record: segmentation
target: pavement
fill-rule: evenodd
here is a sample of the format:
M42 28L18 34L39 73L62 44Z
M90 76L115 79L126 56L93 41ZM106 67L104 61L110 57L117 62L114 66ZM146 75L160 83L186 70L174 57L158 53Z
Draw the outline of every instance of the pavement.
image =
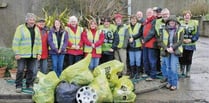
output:
M209 52L208 54L209 48L209 38L205 38L201 37L197 43L197 51L195 51L193 58L193 62L191 72L191 77L189 78L179 78L178 90L174 91L170 91L170 90L164 88L165 84L161 83L159 79L157 79L151 82L149 82L142 80L135 82L135 93L137 94L136 103L209 103L209 81L208 83L209 75ZM0 78L0 103L32 103L32 99L31 101L32 95L29 93L15 93L15 86L13 82L12 84L12 79L10 82L9 78Z
M191 77L189 78L181 78L179 79L178 90L174 91L171 91L164 88L156 89L156 90L151 92L149 91L145 93L137 95L136 103L209 103L209 81L208 83L209 77L209 52L209 38L205 38L201 37L197 43L197 49L194 53L193 60L193 62L191 70Z

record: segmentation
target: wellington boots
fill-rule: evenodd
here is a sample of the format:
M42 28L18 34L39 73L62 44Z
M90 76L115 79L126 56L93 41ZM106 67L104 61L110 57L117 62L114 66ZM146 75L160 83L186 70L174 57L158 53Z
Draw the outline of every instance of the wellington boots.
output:
M140 77L140 69L142 69L138 66L137 65L135 75L135 79L139 79Z
M134 72L135 66L130 66L130 77L131 79L134 78Z
M186 73L185 72L186 67L185 69L186 65L180 65L180 72L183 77Z
M186 77L189 78L190 78L190 73L191 65L186 65Z
M130 75L131 74L131 70L129 69L127 69L126 75ZM131 66L127 67L130 68L130 67Z

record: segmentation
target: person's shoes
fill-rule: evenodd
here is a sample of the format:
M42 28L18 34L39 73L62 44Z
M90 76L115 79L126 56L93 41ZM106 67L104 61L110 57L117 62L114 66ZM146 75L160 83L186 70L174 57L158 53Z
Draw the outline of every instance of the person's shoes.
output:
M140 79L140 75L138 74L137 73L134 77L136 78L134 79Z
M173 91L177 90L177 87L176 86L172 86L171 85L170 90Z
M186 75L186 78L190 78L190 75Z
M167 78L164 78L159 81L162 83L163 83L167 82Z
M16 93L21 93L22 92L22 88L18 87L17 89L16 87Z
M149 77L144 80L148 81L153 81L154 79L150 77Z
M172 86L168 83L166 86L167 89L170 89L171 87Z
M187 72L185 77L188 78L190 78L190 72Z
M142 74L142 78L145 78L149 76L146 74Z

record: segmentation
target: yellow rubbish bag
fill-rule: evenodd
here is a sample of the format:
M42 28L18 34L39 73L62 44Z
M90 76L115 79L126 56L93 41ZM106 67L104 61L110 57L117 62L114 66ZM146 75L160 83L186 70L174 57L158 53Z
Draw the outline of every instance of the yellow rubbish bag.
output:
M33 98L32 96L33 101L35 101L37 103L54 103L55 99L54 101L54 91L57 85L60 81L55 72L53 71L50 72L46 75L40 72L38 72L37 77L39 81L38 80L38 84L34 84L34 88L33 86L34 91Z
M112 94L110 88L109 89L109 84L104 74L101 74L97 76L89 86L90 87L94 89L96 91L98 99L97 98L97 103L102 103L106 102L111 103L113 100Z
M60 80L64 80L69 82L70 83L74 83L78 85L87 85L93 81L93 75L89 69L89 67L88 69L91 60L91 56L92 58L91 54L88 54L85 58L71 66L67 67L61 74L60 76Z
M113 60L108 62L107 62L100 65L96 67L93 73L95 77L101 74L105 74L107 79L110 84L110 87L113 88L114 88L114 87L116 84L118 80L118 76L117 73L122 72L124 66L125 65L117 60Z
M132 91L134 90L134 86L132 82L129 78L128 76L123 76L123 77L118 80L120 81L118 81L116 86L113 92L113 98L114 102L131 102L135 103L134 102L136 98L136 94Z

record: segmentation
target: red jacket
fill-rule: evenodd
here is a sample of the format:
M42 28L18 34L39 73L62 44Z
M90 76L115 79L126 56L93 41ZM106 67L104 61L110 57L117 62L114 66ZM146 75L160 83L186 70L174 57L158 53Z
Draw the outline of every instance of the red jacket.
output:
M89 41L87 36L87 32L85 30L82 34L82 39L85 45L91 46L92 44L93 43ZM104 41L105 35L104 37L104 33L101 33L99 37L99 42L98 40L95 44L95 47L97 47L102 45ZM92 53L92 57L95 58L101 58L101 54L97 54L96 51L96 50L97 49L93 48ZM95 35L97 30L95 29L90 29L93 35L94 38ZM85 56L87 55L86 53Z
M147 18L143 25L143 34L144 46L148 48L157 48L157 40L155 36L156 35L155 28L155 17L150 17L152 18Z
M41 59L47 59L48 57L48 32L43 28L41 28L39 27L40 32L42 41L42 50Z
M80 41L78 45L79 45L81 49L78 50L74 49L69 49L72 47L73 43L69 41L68 42L68 48L67 46L68 50L67 48L67 53L73 55L82 55L83 53L83 42L81 38ZM79 27L75 26L77 27L73 27L70 25L67 26L76 34L77 28ZM69 33L68 32L68 34L69 34Z

